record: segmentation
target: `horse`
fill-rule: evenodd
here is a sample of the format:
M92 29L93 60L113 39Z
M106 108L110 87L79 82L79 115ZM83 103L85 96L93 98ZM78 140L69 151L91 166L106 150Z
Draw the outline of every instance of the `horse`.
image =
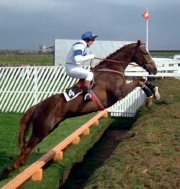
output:
M126 83L126 79L124 73L127 66L132 62L134 62L144 69L150 74L156 75L157 69L155 63L152 58L150 54L147 50L143 41L139 40L136 42L131 44L127 44L108 56L106 59L102 60L99 64L92 68L92 72L94 73L94 81L93 90L96 95L103 106L103 108L98 106L93 101L87 102L83 102L83 95L81 94L70 101L67 102L62 92L61 93L55 94L36 104L29 108L24 114L20 120L19 141L20 149L20 153L16 161L10 166L6 168L6 172L10 173L12 171L24 165L35 146L39 143L63 121L68 118L82 115L101 110L109 107L126 96L128 94L137 87L141 87L149 98L152 96L152 92L146 84L146 80L140 79L135 80L130 83ZM29 128L32 127L32 132L30 138L26 140Z

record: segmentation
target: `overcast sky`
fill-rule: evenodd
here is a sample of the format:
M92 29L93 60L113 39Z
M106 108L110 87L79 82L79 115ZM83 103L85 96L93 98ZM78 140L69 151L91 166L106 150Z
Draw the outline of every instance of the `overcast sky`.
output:
M96 40L117 40L136 41L139 39L146 40L146 21L142 16L143 12L148 8L151 17L149 21L149 49L162 49L171 50L176 49L180 50L180 0L100 0L36 0L32 1L28 0L0 0L0 49L14 49L35 50L39 49L39 45L43 44L49 46L55 45L53 40L62 38L69 39L79 39L82 33L88 30L92 31L99 36Z

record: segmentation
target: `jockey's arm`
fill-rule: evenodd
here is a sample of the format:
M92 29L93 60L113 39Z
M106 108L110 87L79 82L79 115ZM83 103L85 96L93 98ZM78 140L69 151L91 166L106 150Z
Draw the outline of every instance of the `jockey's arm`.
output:
M80 62L84 62L85 61L94 59L94 54L89 54L84 56L82 55L75 55L74 58L75 62L78 62L76 63Z
M77 64L85 61L94 59L94 54L86 54L86 51L83 44L80 44L76 45L72 48L74 48L74 60Z

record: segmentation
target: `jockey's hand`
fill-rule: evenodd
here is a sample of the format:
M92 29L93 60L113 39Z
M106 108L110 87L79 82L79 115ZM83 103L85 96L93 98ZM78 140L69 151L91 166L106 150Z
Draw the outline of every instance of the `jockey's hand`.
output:
M93 54L89 54L85 56L88 56L89 61L90 60L94 59L95 55Z

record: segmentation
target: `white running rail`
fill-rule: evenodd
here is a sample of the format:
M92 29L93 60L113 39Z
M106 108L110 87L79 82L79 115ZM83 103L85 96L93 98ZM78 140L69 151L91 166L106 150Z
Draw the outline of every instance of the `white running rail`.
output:
M23 112L33 105L50 96L54 94L63 92L67 88L73 85L73 84L78 81L66 75L64 67L60 66L43 66L39 67L35 66L27 66L23 67L0 67L0 112ZM130 115L134 115L134 113L142 104L141 100L144 101L143 92L139 89L137 89L108 110L114 115L123 116ZM172 64L161 64L158 68L158 72L157 77L180 77L179 66L178 62L172 66ZM131 76L135 77L140 76L148 76L147 72L136 66L135 67L129 66L124 74L127 76Z
M143 91L138 87L126 96L126 97L119 101L109 108L108 109L109 112L111 112L111 116L116 117L134 117L138 108L143 105L146 99L146 97Z

